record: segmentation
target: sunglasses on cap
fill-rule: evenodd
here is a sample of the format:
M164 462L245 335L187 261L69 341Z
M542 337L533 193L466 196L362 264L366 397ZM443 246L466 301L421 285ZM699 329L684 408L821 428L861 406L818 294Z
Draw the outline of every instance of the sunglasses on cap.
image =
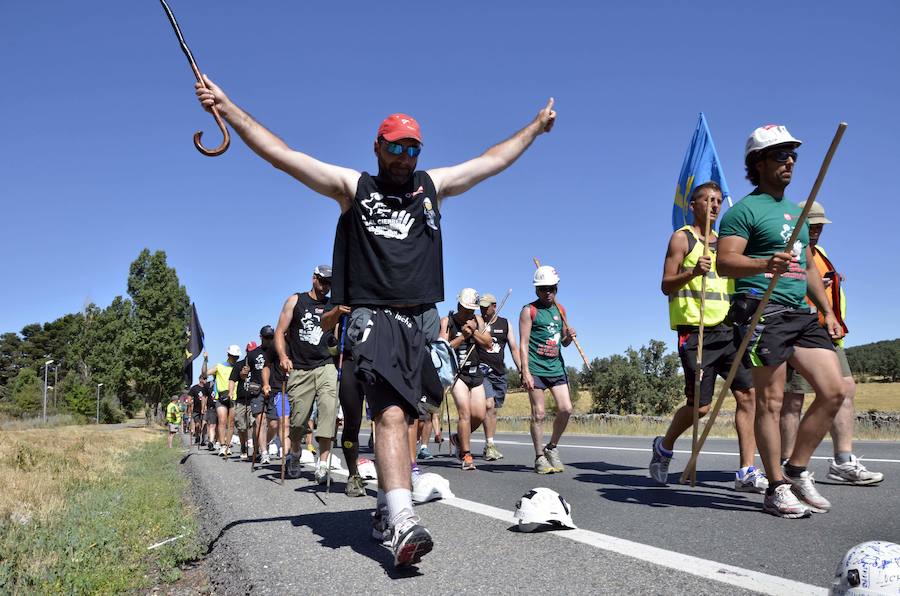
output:
M557 292L558 287L557 285L553 285L551 286L537 286L536 288L538 292Z
M415 145L405 146L399 143L388 141L382 138L381 141L386 150L393 155L399 156L405 154L411 158L417 157L421 151L421 146Z
M797 152L792 150L774 150L769 152L765 154L766 159L770 159L779 163L786 163L790 157L795 163L798 158Z
M314 274L316 278L321 284L330 285L331 285L332 281L331 278L327 278L317 274Z

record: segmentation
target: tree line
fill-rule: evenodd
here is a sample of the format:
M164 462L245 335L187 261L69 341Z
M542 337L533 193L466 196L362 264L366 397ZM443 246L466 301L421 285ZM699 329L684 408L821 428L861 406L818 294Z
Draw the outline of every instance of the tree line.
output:
M852 371L863 382L868 380L872 377L878 377L887 382L895 382L900 380L900 339L887 340L846 348L846 355Z
M48 414L63 413L94 419L99 384L101 421L116 422L133 415L144 406L154 406L182 389L182 373L185 361L186 328L190 307L190 300L174 269L167 265L165 252L144 249L130 265L127 283L127 297L117 296L104 308L89 303L82 312L63 315L52 322L27 324L18 332L5 332L0 337L0 414L12 417L31 417L42 413L46 367Z

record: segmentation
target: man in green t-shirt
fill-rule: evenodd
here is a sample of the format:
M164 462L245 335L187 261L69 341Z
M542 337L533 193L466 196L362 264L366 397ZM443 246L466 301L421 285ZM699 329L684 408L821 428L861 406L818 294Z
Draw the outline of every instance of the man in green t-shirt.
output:
M520 359L523 384L528 392L532 412L530 428L535 451L535 473L544 474L565 471L557 447L573 409L570 397L567 377L560 346L568 346L576 336L575 330L564 323L565 309L556 302L559 279L557 271L552 267L544 265L537 269L533 279L537 300L523 307L520 316ZM555 400L557 408L550 442L543 446L543 424L545 413L545 393L548 388Z
M844 397L840 366L831 341L843 333L828 302L809 247L809 231L806 222L793 246L786 246L803 209L783 196L791 180L800 141L792 136L784 126L769 125L755 129L748 140L745 153L746 176L757 188L726 213L720 227L717 260L719 274L736 278L732 315L739 338L752 333L744 363L750 367L757 398L755 431L758 448L769 482L763 506L765 512L788 518L807 517L811 512L826 513L832 504L816 491L812 475L806 468L814 451L830 427ZM793 452L782 470L780 459L781 443L779 422L788 363L810 381L816 392L816 397L801 422ZM781 275L756 329L749 329L749 322L776 271ZM817 314L811 314L805 299L808 295L824 318L825 326L820 326Z

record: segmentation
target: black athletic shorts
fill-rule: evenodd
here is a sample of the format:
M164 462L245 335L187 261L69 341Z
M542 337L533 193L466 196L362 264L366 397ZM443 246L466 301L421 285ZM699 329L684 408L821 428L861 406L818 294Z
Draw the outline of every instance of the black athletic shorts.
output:
M250 402L251 411L251 415L255 417L259 415L265 411L266 419L269 420L273 420L277 419L277 415L275 403L275 392L270 392L268 399L262 394L253 397Z
M204 422L211 424L216 424L218 420L216 410L215 408L208 408L204 417Z
M734 361L737 350L732 327L726 324L710 328L704 330L704 339L702 357L702 367L703 371L700 389L700 406L709 405L712 401L717 375L726 378ZM685 390L688 405L694 405L693 397L696 380L699 333L697 327L678 327L678 351L684 372ZM742 363L738 368L732 383L732 390L746 390L752 387L752 378L746 367Z
M480 371L475 374L471 375L465 374L459 374L458 380L465 384L468 389L471 390L477 387L482 385L484 381L484 376Z
M217 408L220 407L224 407L230 409L234 407L234 403L226 393L224 397L220 394L220 395L217 399L216 404Z
M833 342L826 331L819 323L817 314L777 304L768 304L756 329L752 330L752 335L743 359L743 364L748 367L777 366L787 361L793 354L795 348L818 348L834 350ZM758 301L738 296L732 307L735 317L736 327L735 340L740 341L749 330L749 323Z

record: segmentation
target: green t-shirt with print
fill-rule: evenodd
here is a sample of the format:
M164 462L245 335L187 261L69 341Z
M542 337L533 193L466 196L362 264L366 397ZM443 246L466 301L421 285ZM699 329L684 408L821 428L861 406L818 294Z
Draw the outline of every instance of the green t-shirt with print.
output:
M560 351L563 326L559 309L557 305L543 306L538 300L529 305L532 315L532 326L529 339L528 354L528 364L530 374L547 377L559 377L565 375L565 365Z
M803 208L784 198L778 199L757 190L742 199L725 213L719 228L719 238L738 236L747 240L744 256L767 259L777 252L790 252L795 256L787 272L782 274L770 298L771 302L803 310L809 310L805 297L807 292L806 251L809 241L808 225L805 221L797 240L791 250L786 250L786 245ZM767 289L772 276L771 272L735 279L735 294L756 294L760 299Z

